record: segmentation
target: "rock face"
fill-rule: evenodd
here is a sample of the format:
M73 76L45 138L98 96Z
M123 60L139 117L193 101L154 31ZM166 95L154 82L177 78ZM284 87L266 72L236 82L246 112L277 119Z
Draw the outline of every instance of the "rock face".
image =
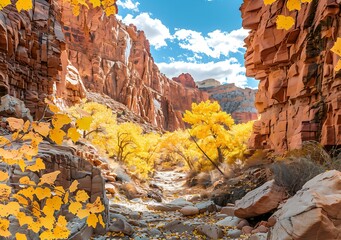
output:
M56 5L51 5L46 1L38 0L34 2L34 11L18 13L14 5L8 6L4 9L0 11L0 97L9 94L24 101L26 106L31 110L31 114L36 116L43 111L44 105L42 100L48 95L53 94L53 85L60 80L59 72L62 68L60 58L61 52L65 46L64 42L64 36L61 30L61 26L60 21L61 17L59 9Z
M196 88L196 84L192 76L188 73L183 73L177 77L173 77L172 80L182 84L184 86L190 88Z
M105 94L117 101L122 103L134 112L154 125L159 126L168 130L173 130L184 126L181 114L185 109L190 109L192 101L199 102L208 98L206 94L194 88L188 88L177 82L169 79L159 71L150 53L150 47L143 31L137 31L133 25L127 26L120 22L113 16L110 17L102 16L102 10L98 8L88 10L83 8L81 14L77 17L73 16L71 9L68 3L64 3L60 1L62 8L62 21L66 44L66 53L63 57L63 62L67 62L67 58L71 65L77 69L85 87L89 91Z
M330 51L341 31L339 27L340 21L338 0L324 0L314 1L309 4L302 4L302 10L289 13L296 19L295 27L287 31L276 29L275 21L278 14L288 15L284 0L278 0L271 5L264 6L263 0L245 0L242 6L243 28L252 30L246 40L247 51L245 55L247 75L260 80L255 105L262 118L254 126L254 133L249 145L255 148L271 148L278 152L300 147L303 141L310 140L316 140L325 145L340 145L341 133L341 74L334 70L338 57Z
M305 184L302 189L298 192L283 205L281 209L274 214L277 219L276 223L271 231L271 240L294 239L341 239L341 172L333 170L321 174L312 179Z
M232 115L232 116L237 123L244 123L253 120L257 119L257 111L254 105L255 101L255 95L257 91L249 88L245 88L245 89L237 87L233 84L227 84L221 85L219 81L212 79L207 79L209 80L204 80L197 83L198 88L208 93L210 98L219 102L223 111L224 111Z

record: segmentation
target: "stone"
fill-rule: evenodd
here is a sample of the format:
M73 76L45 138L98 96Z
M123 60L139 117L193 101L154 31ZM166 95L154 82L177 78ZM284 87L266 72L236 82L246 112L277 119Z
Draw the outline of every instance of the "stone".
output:
M105 183L105 190L110 193L113 194L117 193L116 192L116 188L113 184L109 183Z
M221 228L215 225L211 225L205 224L203 225L201 225L196 228L197 231L202 234L213 240L216 240L221 238L225 235L224 234Z
M255 233L257 234L253 234L247 239L252 240L267 240L268 238L268 233Z
M276 223L271 229L270 239L272 240L289 239L294 237L298 239L339 239L341 235L341 172L336 170L331 170L318 175L309 181L292 197L285 202L277 212L273 215L276 219Z
M249 224L247 220L243 219L238 223L237 228L237 229L241 229L240 230L245 226L249 226Z
M235 206L235 210L234 215L243 218L248 218L258 216L269 212L277 208L280 203L286 198L286 190L282 187L277 186L274 182L274 180L271 180L261 186L260 187L249 192L240 200L236 201Z
M240 223L242 219L241 219L237 217L231 216L229 216L224 219L217 222L216 225L223 227L237 227L239 223Z
M183 73L181 74L177 77L173 77L172 80L182 84L185 87L192 88L196 88L196 84L192 76L188 73Z
M18 99L7 94L7 95L1 97L0 104L0 116L5 117L10 117L21 118L21 119L33 121L33 119L30 113L30 110L25 106L24 102Z
M136 184L130 183L125 183L121 185L121 188L124 192L128 199L132 200L133 199L141 197L142 195L137 189L135 185Z
M192 233L195 228L195 227L192 226L188 224L186 224L179 220L175 220L171 222L166 224L164 227L164 230L167 231L174 233L176 232L178 233L182 233L186 232L188 233Z
M216 206L214 202L210 200L210 201L201 202L196 204L195 207L197 207L199 209L199 213L210 212L215 212L217 210Z
M341 110L340 105L341 93L339 89L341 85L341 80L338 73L335 69L338 59L330 50L335 42L334 36L339 32L337 23L340 18L336 1L320 0L313 4L303 4L301 10L297 12L295 26L287 31L278 30L275 24L270 24L281 14L286 15L287 9L283 0L279 1L270 7L264 4L262 0L244 0L241 9L243 19L242 24L245 29L251 30L245 41L246 45L245 64L247 77L253 77L259 81L258 91L255 98L255 105L261 117L256 121L252 136L249 142L250 146L255 149L271 149L278 153L300 148L304 141L318 141L323 145L334 146L340 144L341 134ZM317 39L323 39L324 43L322 47ZM333 22L325 27L325 20ZM310 29L321 29L311 33Z
M122 219L116 219L116 220L110 223L109 228L108 228L110 232L121 232L129 236L131 236L134 232L133 228L132 227L129 223Z
M148 231L148 235L152 237L160 237L162 235L161 231L160 231L157 229L151 229L149 230Z
M199 209L197 207L191 206L186 206L182 208L181 207L180 212L185 216L190 216L199 214Z
M220 212L221 214L225 214L229 216L234 216L235 207L231 206L225 206L227 207L223 207Z
M226 235L230 238L238 238L236 239L240 238L240 235L242 235L242 231L238 229L230 229L226 231L228 232L227 233Z
M270 230L266 227L267 226L261 225L257 227L257 230L261 233L266 233Z
M242 230L243 234L251 234L251 233L253 229L253 227L249 226L245 226L241 228L243 229Z

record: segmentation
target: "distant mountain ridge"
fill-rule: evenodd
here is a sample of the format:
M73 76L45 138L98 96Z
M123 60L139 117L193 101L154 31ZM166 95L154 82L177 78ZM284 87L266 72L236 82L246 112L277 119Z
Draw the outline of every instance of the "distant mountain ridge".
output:
M222 84L218 81L214 79L207 79L202 81L196 82L196 84L199 89L208 93L210 98L219 102L223 110L224 111L232 115L237 123L244 123L248 121L257 119L257 111L255 107L255 95L257 90L249 88L245 88L245 89L237 87L234 83L228 84Z

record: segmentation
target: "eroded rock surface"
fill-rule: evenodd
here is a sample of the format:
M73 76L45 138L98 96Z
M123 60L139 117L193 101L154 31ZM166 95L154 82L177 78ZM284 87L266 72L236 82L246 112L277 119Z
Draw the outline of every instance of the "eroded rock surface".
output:
M339 57L330 51L341 31L339 14L340 10L339 0L318 0L303 4L301 10L288 12L284 0L278 0L272 4L265 6L262 0L245 0L241 8L244 28L251 30L246 40L247 51L245 55L246 72L248 76L260 79L258 92L256 96L256 107L262 118L254 124L254 132L250 145L255 148L270 148L279 152L300 147L303 141L310 140L316 140L325 145L340 145L341 133L341 75L333 69ZM279 14L289 15L295 18L296 23L289 31L276 29L276 19Z

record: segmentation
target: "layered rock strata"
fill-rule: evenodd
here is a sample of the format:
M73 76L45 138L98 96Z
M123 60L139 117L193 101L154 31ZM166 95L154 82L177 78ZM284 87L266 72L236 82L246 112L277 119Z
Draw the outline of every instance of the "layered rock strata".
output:
M255 95L257 91L253 89L247 88L243 89L238 87L233 84L227 84L221 85L219 81L212 79L208 79L196 83L199 89L203 90L209 94L210 99L218 101L221 106L222 110L232 115L232 116L236 123L244 123L253 120L257 119L257 111L254 105L255 103Z
M341 74L333 69L339 58L330 51L337 38L341 36L340 19L339 15L340 9L339 1L333 0L314 0L310 3L302 4L302 10L288 13L284 0L278 0L272 4L265 6L262 0L244 0L241 10L243 21L243 27L250 30L249 36L245 40L247 48L245 56L247 75L260 81L255 105L262 117L254 126L254 133L249 145L255 148L271 148L278 152L300 147L303 141L315 140L326 146L341 145ZM291 15L296 21L294 27L287 31L276 29L275 21L278 14Z

